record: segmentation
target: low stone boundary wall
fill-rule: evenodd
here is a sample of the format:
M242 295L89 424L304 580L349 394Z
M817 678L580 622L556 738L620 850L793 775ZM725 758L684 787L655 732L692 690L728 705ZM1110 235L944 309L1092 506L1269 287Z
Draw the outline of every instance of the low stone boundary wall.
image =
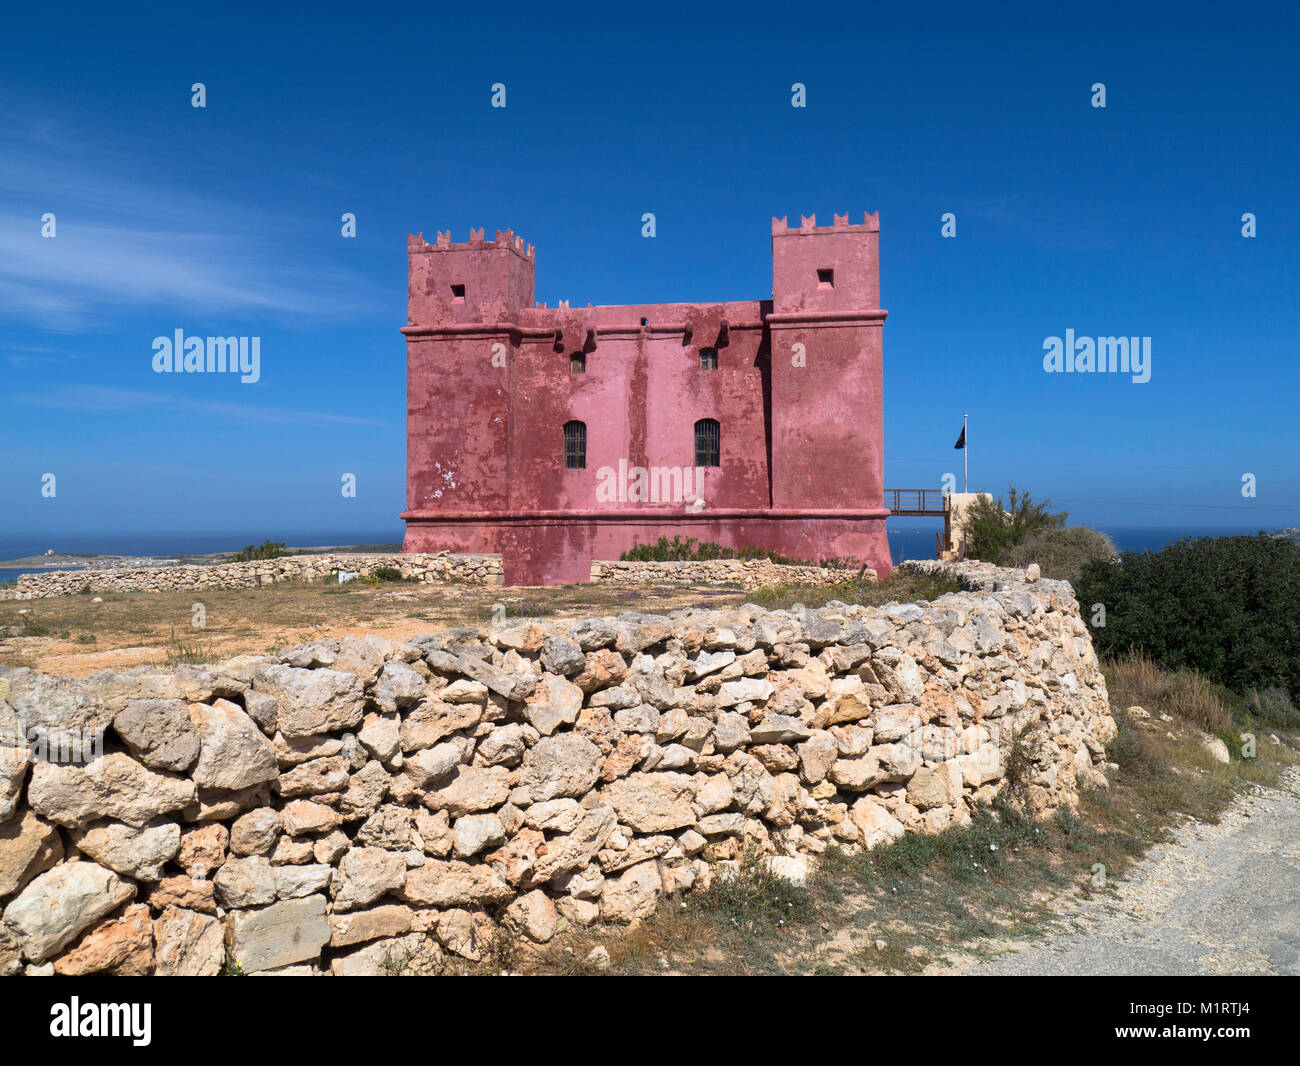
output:
M501 555L444 553L440 554L339 554L287 556L275 559L205 565L188 565L109 569L68 570L19 575L16 590L4 590L0 595L10 599L34 599L77 594L88 588L93 592L133 592L246 588L293 580L315 581L342 570L370 577L380 567L396 568L403 577L425 582L456 581L486 585L503 583Z
M93 592L133 592L249 588L291 580L315 581L342 570L369 576L379 567L395 567L404 577L426 582L460 581L473 584L500 585L504 582L501 556L490 554L339 554L285 557L277 559L234 563L104 569L67 570L19 576L15 589L0 589L0 599L35 599L78 594L88 588ZM748 589L783 584L822 586L857 577L860 571L774 564L767 560L714 560L682 562L592 562L591 583L733 585ZM874 580L876 572L867 568L862 576Z
M814 566L793 566L776 564L764 559L754 560L659 561L595 561L591 567L591 583L724 585L735 584L747 590L768 586L786 584L808 586L826 586L857 577L860 570L831 569ZM867 569L863 573L864 578L875 579L875 570Z
M81 681L0 667L0 973L217 974L230 957L246 972L327 973L439 972L451 956L479 959L499 929L540 944L555 936L561 917L577 925L645 917L668 895L708 884L724 865L757 856L796 879L828 846L865 847L965 823L1017 773L1015 794L1035 813L1077 803L1080 786L1103 786L1104 745L1115 735L1103 677L1069 585L975 564L953 566L970 590L918 604L768 612L755 606L455 630L401 644L375 637L324 640L268 656L243 655L214 666L103 672Z

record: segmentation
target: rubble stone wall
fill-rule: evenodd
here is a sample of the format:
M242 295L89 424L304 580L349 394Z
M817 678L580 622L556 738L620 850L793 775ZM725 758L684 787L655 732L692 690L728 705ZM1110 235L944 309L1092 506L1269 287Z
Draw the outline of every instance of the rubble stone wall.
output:
M345 570L367 578L383 566L397 569L404 578L427 582L462 582L484 585L500 585L504 582L501 555L440 553L432 554L340 554L288 557L250 562L126 568L69 570L20 575L14 589L0 589L0 599L35 599L91 592L136 592L243 588L274 584L285 580L316 581ZM713 560L680 562L592 562L591 583L734 585L747 589L783 584L824 586L858 576L860 571L775 564L767 560ZM876 573L868 568L862 576L873 579Z
M737 585L747 590L774 585L824 586L859 577L859 569L841 569L777 564L765 559L744 560L670 561L633 561L593 562L591 568L591 583L646 584ZM876 572L868 568L861 573L863 577L874 579Z
M104 569L67 570L18 576L15 590L0 590L0 597L12 599L33 599L77 594L88 588L93 592L137 592L245 588L273 584L287 580L316 581L344 570L367 578L380 568L396 568L404 578L427 582L454 581L488 585L502 583L501 556L442 553L431 554L389 554L355 553L293 556L244 562Z
M1007 785L1008 755L1016 748L1017 794L1037 813L1077 803L1080 788L1103 786L1104 746L1114 734L1103 677L1069 585L979 564L955 565L967 589L929 603L770 612L754 606L456 629L398 644L375 636L324 640L269 656L240 656L217 665L108 671L80 681L0 667L0 973L216 974L232 958L247 972L326 973L439 972L453 956L476 960L497 932L546 943L564 923L623 922L649 914L667 896L707 884L731 863L760 860L795 879L828 847L861 848L961 824Z

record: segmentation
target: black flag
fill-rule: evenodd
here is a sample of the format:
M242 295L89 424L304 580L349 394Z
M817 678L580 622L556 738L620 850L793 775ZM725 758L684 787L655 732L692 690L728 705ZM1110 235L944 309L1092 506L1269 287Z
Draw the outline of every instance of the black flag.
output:
M966 430L964 426L963 429L953 449L964 449L966 445Z

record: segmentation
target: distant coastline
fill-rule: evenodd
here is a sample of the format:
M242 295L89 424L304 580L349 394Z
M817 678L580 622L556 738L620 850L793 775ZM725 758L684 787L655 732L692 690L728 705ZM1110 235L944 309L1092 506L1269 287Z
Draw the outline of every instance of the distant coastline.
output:
M78 536L63 546L86 550L62 550L58 540L39 549L40 537L0 536L0 583L15 581L20 574L73 569L104 569L193 564L202 565L222 562L246 545L268 539L264 534L120 534L101 537ZM333 532L279 535L294 553L357 552L392 552L401 550L400 530L364 531L351 535ZM1094 527L1109 535L1121 552L1158 551L1183 537L1254 536L1259 530L1201 527L1104 527ZM935 530L933 523L925 527L890 529L889 540L893 561L934 558ZM1284 528L1270 533L1300 544L1300 528ZM52 547L56 554L44 554Z

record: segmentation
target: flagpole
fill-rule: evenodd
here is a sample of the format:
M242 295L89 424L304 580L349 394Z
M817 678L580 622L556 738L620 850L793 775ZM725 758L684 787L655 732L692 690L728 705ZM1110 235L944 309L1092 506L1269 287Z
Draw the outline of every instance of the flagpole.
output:
M967 430L967 413L963 411L963 439L965 443L963 450L963 461L964 465L963 478L963 493L968 493L968 466L969 440Z

